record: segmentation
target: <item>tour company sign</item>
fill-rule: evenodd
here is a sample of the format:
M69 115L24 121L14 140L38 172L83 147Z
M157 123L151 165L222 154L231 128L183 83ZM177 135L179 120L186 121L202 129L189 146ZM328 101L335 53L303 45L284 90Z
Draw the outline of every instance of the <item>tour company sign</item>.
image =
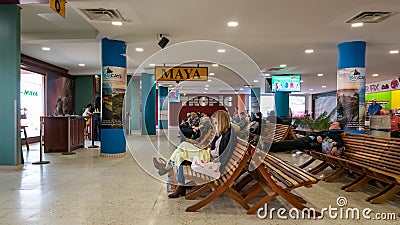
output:
M155 67L155 76L157 81L183 81L187 80L194 81L204 81L208 80L208 67Z
M400 90L400 76L394 79L378 82L366 85L365 92L366 94L370 93L383 92L396 90Z

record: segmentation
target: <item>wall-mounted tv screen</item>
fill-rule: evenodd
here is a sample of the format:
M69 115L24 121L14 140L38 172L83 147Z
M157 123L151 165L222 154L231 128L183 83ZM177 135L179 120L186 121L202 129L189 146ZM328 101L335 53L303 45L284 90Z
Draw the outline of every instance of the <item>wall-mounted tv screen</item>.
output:
M284 75L280 76L272 76L272 91L275 92L299 92L301 91L300 84L300 75Z

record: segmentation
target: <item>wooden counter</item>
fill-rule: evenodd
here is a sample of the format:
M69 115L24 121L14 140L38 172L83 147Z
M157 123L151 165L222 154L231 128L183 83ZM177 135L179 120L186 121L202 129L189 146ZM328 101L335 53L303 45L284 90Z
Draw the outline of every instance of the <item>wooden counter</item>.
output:
M68 117L43 117L44 123L44 153L57 152L68 152ZM84 147L84 133L85 121L83 117L78 116L74 117L70 117L70 139L71 151Z

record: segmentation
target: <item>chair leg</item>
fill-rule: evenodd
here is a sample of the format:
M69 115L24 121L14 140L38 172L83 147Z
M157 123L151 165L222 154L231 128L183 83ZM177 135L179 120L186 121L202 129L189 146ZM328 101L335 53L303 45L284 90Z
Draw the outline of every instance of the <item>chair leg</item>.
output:
M342 176L346 173L347 173L348 170L344 168L340 168L333 172L329 175L323 179L323 180L327 182L331 182Z
M228 188L226 192L224 193L227 195L237 202L238 203L245 209L248 210L250 208L248 204L244 201L243 196L240 195L237 191L232 188Z
M225 191L226 191L227 187L225 185L217 188L206 197L195 204L186 208L186 212L194 212L203 207L212 201L219 196Z
M354 191L368 182L372 179L364 174L349 184L346 185L341 188L341 189L347 191L345 192L350 192Z
M266 203L272 199L276 196L278 195L275 194L270 196L268 195L266 196L251 207L247 210L247 214L253 214L261 207Z
M400 186L396 185L394 186L388 190L383 194L371 199L370 198L370 202L374 204L379 203L381 203L392 197L398 193L400 192Z
M319 164L311 170L309 171L310 173L315 175L316 174L317 174L327 168L330 165L326 162L322 162Z

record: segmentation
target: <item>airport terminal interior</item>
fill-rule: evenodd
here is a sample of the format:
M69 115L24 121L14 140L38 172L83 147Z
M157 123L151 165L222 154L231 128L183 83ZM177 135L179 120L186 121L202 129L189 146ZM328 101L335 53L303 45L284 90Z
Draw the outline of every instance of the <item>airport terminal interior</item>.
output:
M339 0L335 1L307 0L202 1L76 0L0 0L0 91L2 106L0 138L0 224L298 224L397 224L400 219L400 28L400 2L396 0Z

